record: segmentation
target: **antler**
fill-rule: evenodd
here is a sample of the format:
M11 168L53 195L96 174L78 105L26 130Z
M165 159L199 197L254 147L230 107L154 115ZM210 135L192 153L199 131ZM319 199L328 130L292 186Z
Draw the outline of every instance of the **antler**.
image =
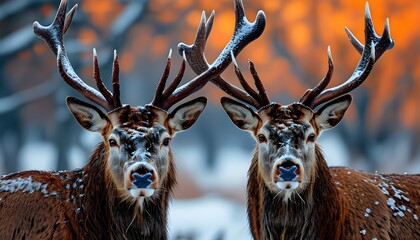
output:
M232 60L235 65L235 70L245 91L231 84L218 75L209 79L217 86L228 94L233 96L257 108L259 108L269 103L269 101L262 84L256 72L252 62L250 62L250 68L259 92L254 91L246 82L243 78L241 73L234 58L246 45L260 36L265 28L265 16L263 12L259 11L253 24L247 20L243 4L241 0L235 0L235 28L234 33L230 41L225 48L219 58L215 60L213 64L209 65L205 57L204 52L205 45L213 24L214 18L214 10L207 21L204 12L199 26L197 32L195 40L192 45L187 45L181 42L178 46L179 54L186 55L188 63L196 74L202 75L214 68L218 70L222 68L218 67L221 56L225 58L228 63L223 65L223 71Z
M322 104L336 98L349 92L361 85L367 78L376 62L386 50L393 48L395 42L391 39L389 23L389 19L386 19L386 21L382 37L379 37L376 33L373 24L368 3L366 3L365 10L365 46L361 44L359 40L352 34L348 28L345 29L350 39L350 41L357 51L361 54L361 58L353 73L349 79L341 85L324 90L327 86L332 76L333 68L333 64L330 49L328 46L328 56L329 68L325 78L314 88L306 91L299 101L301 103L312 108L313 109Z
M167 110L176 103L202 88L207 82L219 76L226 68L232 60L230 53L237 55L248 44L260 36L264 29L265 25L265 15L260 11L257 16L257 20L252 24L245 20L241 20L244 16L244 12L242 4L240 0L235 0L237 22L235 26L235 30L231 39L224 49L213 63L200 71L198 76L185 84L178 87L182 79L185 69L185 64L186 58L184 54L184 60L178 73L173 82L165 89L166 82L169 75L171 63L171 51L170 51L165 69L161 79L156 89L155 95L151 103L154 106ZM57 62L58 68L63 79L72 87L85 97L109 111L122 106L120 99L119 84L119 80L118 75L119 71L118 58L114 50L114 57L112 79L113 93L106 88L101 78L98 63L96 51L93 51L93 74L98 90L89 86L76 74L71 65L64 47L63 36L67 30L71 23L77 4L66 14L67 4L68 0L62 0L53 23L47 27L40 25L37 21L33 24L35 34L44 40L52 51L57 57ZM203 12L199 30L200 31L207 28L205 13ZM191 68L195 68L194 64L191 64ZM211 17L213 23L213 13ZM206 37L210 32L208 30Z
M51 25L47 26L43 26L36 21L33 25L34 33L45 41L51 50L57 57L57 65L60 73L65 82L80 93L83 96L104 108L105 110L110 111L121 106L119 88L119 66L116 51L114 51L113 70L112 78L113 94L106 88L101 79L100 74L97 57L96 50L93 50L93 75L99 91L86 84L75 72L70 62L64 47L63 37L70 25L74 14L77 8L77 4L66 14L68 0L62 0L58 9L55 17Z
M219 76L233 60L231 53L234 56L238 55L243 48L261 35L265 27L265 16L262 11L258 12L255 22L251 23L246 20L244 9L241 0L235 0L235 6L236 22L234 32L230 40L215 61L210 66L207 62L203 54L206 41L210 33L214 18L214 10L207 21L204 10L197 32L195 43L190 46L180 43L178 46L180 54L184 56L184 62L175 81L171 84L165 92L163 92L170 66L170 56L168 62L153 101L152 104L166 109L187 96L200 89L209 81L218 82L230 90L236 91L241 90L226 82L221 82ZM198 76L180 87L176 88L179 83L183 73L185 66L184 66L186 59L193 70Z

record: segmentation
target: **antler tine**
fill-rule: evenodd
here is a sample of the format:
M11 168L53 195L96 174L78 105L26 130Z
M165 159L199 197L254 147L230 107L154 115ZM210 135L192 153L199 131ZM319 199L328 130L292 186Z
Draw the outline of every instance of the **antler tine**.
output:
M184 52L183 55L183 60L180 68L175 78L169 86L164 92L163 95L163 99L165 99L169 97L176 89L179 84L182 80L185 71L186 65L186 57Z
M259 109L269 104L271 102L270 101L267 95L262 82L260 79L253 63L251 60L248 61L250 70L253 77L255 86L257 87L258 93L250 86L243 76L241 72L238 64L232 52L231 56L233 60L235 71L236 74L241 85L247 94L248 94L258 103L255 105L251 105L253 106L257 109ZM231 94L233 96L239 99L240 100L244 100L235 95Z
M211 31L213 25L215 12L213 11L206 22L206 15L204 11L202 11L201 19L199 24L194 42L192 45L187 45L183 43L178 43L178 51L181 56L185 53L188 62L191 68L196 74L200 74L209 68L208 65L209 65L204 55L204 51L207 39Z
M167 60L167 64L166 65L160 81L159 82L155 92L155 95L152 101L152 105L156 105L163 100L163 93L165 89L166 82L169 76L171 64L171 61L172 49L170 49Z
M389 20L387 17L385 24L383 32L382 37L378 36L374 30L373 24L369 8L368 3L366 3L365 19L365 42L374 41L375 45L375 52L383 54L387 49L392 49L394 45L394 41L391 39L390 34ZM356 50L361 54L363 53L364 45L354 36L350 30L346 26L345 30L349 38L351 43ZM377 60L381 56L377 54Z
M102 79L101 79L99 66L97 54L95 47L93 50L93 77L98 88L101 93L105 98L107 101L108 102L113 102L113 98L112 94L106 87L103 83Z
M119 74L119 65L117 52L115 49L114 51L113 65L112 72L112 80L113 94L113 98L114 108L117 108L122 106L122 104L120 100L120 93Z
M218 59L226 57L228 62L234 58L227 56L232 51L234 56L238 55L243 48L261 35L265 27L265 14L261 11L258 12L255 20L252 24L246 19L244 7L241 0L235 0L235 12L236 18L234 34ZM198 28L195 40L192 45L188 45L181 43L178 45L179 53L186 53L188 63L194 72L199 75L213 66L208 64L204 54L204 50L207 38L209 36L214 19L214 10L207 21L205 21L205 14L203 11L202 19ZM219 75L209 80L228 94L237 98L259 109L263 105L260 101L260 98L256 99L248 93L224 80ZM218 63L217 59L213 64ZM240 35L242 31L244 34Z
M250 71L253 77L255 85L258 90L259 95L261 98L261 102L265 105L271 104L270 103L270 101L267 95L263 84L259 77L254 65L252 61L250 59L249 61L249 65Z
M309 105L309 101L311 100L318 95L326 88L330 81L332 77L334 68L331 51L330 47L329 45L327 49L328 61L328 70L326 76L320 81L316 87L312 89L308 89L304 94L299 101L301 103L304 105Z
M317 94L305 94L301 102L313 109L321 104L336 98L349 92L361 85L366 79L370 73L375 63L382 55L387 50L393 48L394 42L391 38L388 18L386 21L382 37L379 37L376 33L373 24L368 3L366 3L365 12L365 46L363 46L351 32L347 28L346 31L352 44L359 53L361 53L361 58L350 78L345 82L338 86L322 91Z
M235 73L241 85L247 94L248 93L256 102L257 100L258 104L262 101L261 98L256 91L252 89L252 88L245 79L242 74L238 64L235 57L233 53L231 53L232 60L234 67ZM261 107L259 106L253 106L256 107Z
M100 92L86 84L75 72L69 60L64 47L63 37L70 25L78 5L77 4L66 14L68 0L62 0L52 23L48 26L42 26L39 22L35 21L33 25L34 33L39 37L45 41L51 50L57 57L57 65L60 73L64 81L86 98L99 105L108 111L110 111L115 108L114 102L109 101L109 95L103 87L98 84L98 88L101 89ZM95 66L94 67L95 82L100 79L99 72L99 67ZM96 54L94 51L94 66L97 59Z

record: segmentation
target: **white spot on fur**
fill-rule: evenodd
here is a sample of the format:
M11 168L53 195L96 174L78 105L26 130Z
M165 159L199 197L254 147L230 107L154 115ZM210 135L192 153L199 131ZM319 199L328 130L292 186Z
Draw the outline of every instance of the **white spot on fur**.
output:
M394 192L394 196L399 199L402 199L403 197L406 198L405 196L400 193L404 193L405 192L396 188L392 185L391 186L391 187Z
M396 201L394 199L390 198L388 198L387 203L393 211L394 211L393 216L397 216L402 217L406 215L400 210L402 210L401 207L404 209L405 209L407 208L403 205L401 206L397 206L395 205Z
M388 198L387 203L391 208L393 210L399 209L395 206L395 200L391 198Z
M401 195L402 199L407 202L411 201L410 200L410 199L403 195Z
M364 229L360 231L360 234L365 235L366 235L366 230Z
M389 192L384 188L381 189L381 190L385 195L389 195Z
M0 192L9 192L13 193L18 191L28 193L30 194L36 192L34 191L39 191L44 194L45 197L54 196L60 197L59 196L56 191L48 192L48 189L47 191L48 184L37 182L32 181L32 177L27 177L29 178L20 178L4 180L0 180Z
M406 215L401 211L397 211L399 212L394 213L394 216L397 216L402 217Z
M156 189L148 188L143 188L139 189L130 189L129 191L133 198L144 197L149 197L153 195L155 190Z
M371 209L370 208L366 208L365 211L364 217L365 215L365 217L369 217L371 212Z
M292 190L298 188L299 184L299 182L295 181L284 181L280 182L277 182L276 184L279 189L284 190Z

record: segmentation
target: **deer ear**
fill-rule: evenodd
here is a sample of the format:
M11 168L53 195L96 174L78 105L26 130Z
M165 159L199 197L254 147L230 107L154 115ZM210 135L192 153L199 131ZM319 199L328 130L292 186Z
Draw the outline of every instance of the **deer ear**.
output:
M168 124L169 128L173 131L173 134L187 129L191 127L196 121L200 115L203 111L207 103L207 99L204 97L200 97L193 100L183 104L178 107L168 115Z
M72 97L67 97L66 101L68 108L75 118L80 125L86 129L93 132L103 132L111 123L107 116L100 110L96 107L90 104L77 99Z
M350 95L345 95L343 96L338 98L326 104L320 109L316 112L315 117L315 121L320 131L324 130L329 129L335 126L340 122L349 106L351 102L352 98Z
M222 106L234 124L239 128L243 130L250 131L254 132L257 128L258 127L261 120L257 113L255 113L252 109L245 105L229 98L223 97L221 101Z

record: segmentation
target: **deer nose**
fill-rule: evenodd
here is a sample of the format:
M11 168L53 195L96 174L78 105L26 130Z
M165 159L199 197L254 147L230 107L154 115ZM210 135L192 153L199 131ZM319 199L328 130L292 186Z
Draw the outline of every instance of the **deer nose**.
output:
M277 174L282 181L296 181L298 177L298 175L299 165L290 160L286 160L278 165L276 170Z
M133 184L138 188L146 188L150 186L155 180L156 178L156 174L153 168L152 167L145 164L140 164L137 168L133 170L130 176L130 178Z

